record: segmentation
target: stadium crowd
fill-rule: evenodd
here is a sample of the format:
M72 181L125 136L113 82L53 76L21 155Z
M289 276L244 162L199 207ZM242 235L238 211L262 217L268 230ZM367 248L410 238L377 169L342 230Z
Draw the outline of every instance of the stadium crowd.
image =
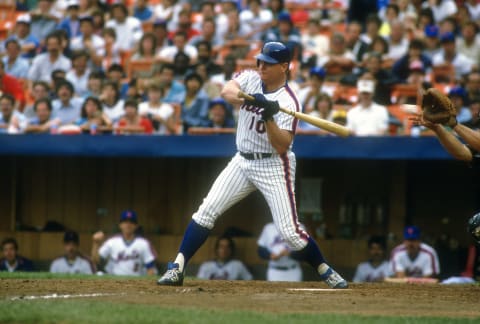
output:
M237 111L219 97L221 88L237 71L256 67L255 56L265 41L280 41L288 46L292 54L289 76L291 86L297 89L304 112L345 125L357 136L429 134L427 128L412 127L408 119L421 98L420 89L436 87L450 96L458 111L458 121L476 129L479 125L480 89L480 39L478 32L480 17L480 4L475 0L387 0L369 1L329 0L229 0L225 1L165 0L10 0L1 3L0 50L0 133L88 133L177 135L216 132L234 132ZM322 133L307 124L299 123L299 133Z

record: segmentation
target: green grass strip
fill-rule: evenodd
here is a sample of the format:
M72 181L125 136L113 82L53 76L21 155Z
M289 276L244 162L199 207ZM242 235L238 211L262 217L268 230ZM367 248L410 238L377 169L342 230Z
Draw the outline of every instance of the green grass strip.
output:
M144 305L82 300L76 300L37 300L31 301L25 300L0 302L0 323L7 323L131 323L193 323L197 324L224 323L232 324L263 323L281 324L286 323L327 323L331 324L360 323L386 323L390 324L403 323L478 323L478 319L460 319L429 317L387 317L332 314L276 314L256 312L208 310L189 308L184 308L188 301L174 309L153 305Z

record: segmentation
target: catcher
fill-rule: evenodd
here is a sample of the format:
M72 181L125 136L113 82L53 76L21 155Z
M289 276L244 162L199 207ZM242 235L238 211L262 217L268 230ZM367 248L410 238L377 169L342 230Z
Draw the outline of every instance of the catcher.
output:
M436 89L430 88L424 93L422 101L422 113L417 115L411 119L415 125L424 126L432 130L439 140L442 145L451 156L458 160L475 163L480 166L480 132L478 132L458 123L456 117L456 109L448 97ZM446 129L446 126L454 130L457 135L465 141L465 145L451 132Z

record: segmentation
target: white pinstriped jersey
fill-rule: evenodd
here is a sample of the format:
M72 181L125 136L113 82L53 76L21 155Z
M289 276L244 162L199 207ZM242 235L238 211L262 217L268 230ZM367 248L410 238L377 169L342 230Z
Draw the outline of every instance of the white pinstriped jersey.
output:
M261 121L261 110L262 109L244 104L240 107L236 138L237 149L242 152L251 153L277 153L269 141L264 123ZM278 101L280 106L295 111L302 111L297 97L287 84L274 92L268 93L264 93L260 76L256 71L251 70L247 70L240 73L233 78L240 86L241 90L249 94L259 93L263 93L268 100ZM297 119L284 113L279 113L273 116L276 123L280 129L282 129L295 132L297 124Z
M93 274L94 270L93 265L90 260L83 256L78 255L73 262L69 262L65 256L59 257L53 261L50 267L50 272L53 273L81 274Z
M116 235L103 243L99 250L99 255L104 259L108 259L109 270L115 275L128 275L139 276L144 274L144 266L150 264L156 260L156 254L149 242L149 241L141 237L136 237L132 242L126 242L121 235Z
M253 278L251 274L246 267L241 261L233 259L226 262L227 263L222 263L215 261L208 261L203 263L200 267L198 272L197 277L201 279L216 280L252 280Z
M430 246L424 243L420 243L420 251L417 257L413 261L409 256L403 243L392 250L391 265L393 273L400 272L405 272L407 277L425 277L433 275L437 275L440 273L439 260L436 251Z

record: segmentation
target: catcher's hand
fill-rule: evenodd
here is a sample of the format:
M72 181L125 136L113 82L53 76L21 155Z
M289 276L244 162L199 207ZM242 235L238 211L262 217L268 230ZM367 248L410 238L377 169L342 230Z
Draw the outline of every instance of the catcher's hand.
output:
M448 126L452 128L457 125L456 114L456 110L453 104L448 97L435 88L430 88L424 93L422 101L422 118L425 122L429 122L435 124L442 124Z
M279 112L279 106L278 101L273 101L267 100L265 96L263 94L259 93L254 93L256 94L251 94L252 97L256 99L252 100L246 100L246 104L250 104L263 109L261 112L262 116L262 120L267 121L272 119L275 114Z

